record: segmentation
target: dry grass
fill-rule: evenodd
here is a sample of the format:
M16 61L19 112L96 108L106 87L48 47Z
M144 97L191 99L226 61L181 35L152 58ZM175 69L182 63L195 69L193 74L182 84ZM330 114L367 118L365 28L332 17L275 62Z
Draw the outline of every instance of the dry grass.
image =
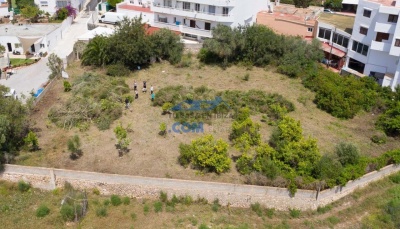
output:
M239 175L233 165L230 172L222 175L208 174L202 174L189 168L185 169L176 162L179 154L178 147L180 143L187 143L203 134L197 133L182 134L169 132L165 138L158 135L160 123L165 122L169 129L175 121L167 115L161 115L161 108L151 106L150 93L144 94L140 92L139 99L132 103L130 110L125 110L123 116L119 121L124 125L132 124L133 130L129 135L132 141L129 153L120 159L115 146L116 141L113 131L118 122L115 122L108 131L100 131L93 125L87 132L80 132L76 129L68 130L62 130L49 123L47 116L50 107L65 100L70 95L63 92L62 80L55 84L38 105L36 111L32 116L36 126L42 130L39 134L39 142L42 152L28 153L22 153L17 162L20 164L102 172L159 177L241 183L243 182L243 177ZM251 71L241 67L234 66L224 70L218 67L209 66L201 67L197 62L188 68L176 68L166 63L154 65L148 69L133 73L130 78L126 78L128 85L132 88L135 79L141 89L143 79L147 81L148 89L152 84L156 90L169 85L181 85L197 87L203 85L216 90L244 90L257 89L272 93L279 93L295 104L296 110L289 115L301 121L305 134L317 138L321 153L330 152L338 142L345 141L352 142L359 146L363 154L376 156L390 149L399 148L400 143L391 138L383 147L376 145L370 141L370 137L378 132L374 128L375 116L369 113L360 114L351 120L340 120L316 108L312 101L315 94L302 86L300 79L291 79L277 73L272 69L253 68ZM226 119L213 120L212 126L206 125L204 134L210 133L227 141L232 120ZM70 160L66 145L67 139L77 133L82 141L83 157L75 161ZM69 75L73 78L91 69L81 68L78 63L68 69ZM263 140L267 141L274 127L262 123L261 133ZM253 120L260 122L262 115L254 115ZM251 75L249 81L242 80L245 74ZM230 154L238 153L231 147Z
M324 13L324 12L320 14L319 20L326 23L331 24L344 31L351 34L351 32L353 28L355 17L353 16L348 16L339 14L331 13Z

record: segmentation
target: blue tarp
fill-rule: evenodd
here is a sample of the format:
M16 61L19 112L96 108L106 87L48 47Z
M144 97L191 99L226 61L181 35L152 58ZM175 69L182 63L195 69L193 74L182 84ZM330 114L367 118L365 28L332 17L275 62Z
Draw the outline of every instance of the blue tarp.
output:
M35 99L36 98L43 92L44 88L39 88L35 94L34 95Z

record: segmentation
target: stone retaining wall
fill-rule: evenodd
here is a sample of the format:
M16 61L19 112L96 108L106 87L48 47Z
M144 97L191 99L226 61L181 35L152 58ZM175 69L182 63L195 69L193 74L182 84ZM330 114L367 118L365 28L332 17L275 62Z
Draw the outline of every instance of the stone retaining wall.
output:
M400 171L400 165L391 165L387 166L379 171L372 172L354 181L350 181L345 187L337 187L320 192L317 199L317 192L309 190L298 190L295 197L290 197L287 189L281 188L221 183L183 180L160 178L155 178L109 174L80 171L12 165L5 165L4 171L0 175L0 179L15 182L20 180L24 180L31 183L33 187L49 190L63 186L66 181L70 183L76 188L89 190L97 188L104 195L115 194L139 198L149 198L153 199L158 198L160 191L165 191L170 198L173 194L179 196L190 195L194 200L199 197L204 198L211 202L217 198L222 205L229 205L235 207L248 207L253 203L259 202L263 206L280 210L286 210L289 208L294 208L302 210L311 209L315 209L319 206L323 206L339 199L359 188L393 173Z

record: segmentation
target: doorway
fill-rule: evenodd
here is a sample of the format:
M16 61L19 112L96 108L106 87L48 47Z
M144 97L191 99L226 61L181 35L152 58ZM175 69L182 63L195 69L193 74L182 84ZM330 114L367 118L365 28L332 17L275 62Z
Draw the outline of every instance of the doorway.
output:
M35 53L35 45L33 43L31 46L31 52L34 53Z
M211 30L211 23L207 22L205 22L205 30Z
M11 43L7 43L8 51L11 52L12 52L12 48Z
M190 20L190 27L195 28L196 26L196 21L194 20Z

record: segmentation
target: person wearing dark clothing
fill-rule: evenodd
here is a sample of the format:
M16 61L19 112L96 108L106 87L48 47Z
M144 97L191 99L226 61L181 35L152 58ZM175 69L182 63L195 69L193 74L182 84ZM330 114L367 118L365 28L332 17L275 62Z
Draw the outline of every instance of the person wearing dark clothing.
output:
M138 90L137 89L137 84L135 80L134 82L134 91Z
M143 81L143 88L146 88L146 81Z
M139 95L137 89L135 92L135 99L138 99Z
M126 109L130 109L129 108L130 103L128 98L126 98L125 101Z

